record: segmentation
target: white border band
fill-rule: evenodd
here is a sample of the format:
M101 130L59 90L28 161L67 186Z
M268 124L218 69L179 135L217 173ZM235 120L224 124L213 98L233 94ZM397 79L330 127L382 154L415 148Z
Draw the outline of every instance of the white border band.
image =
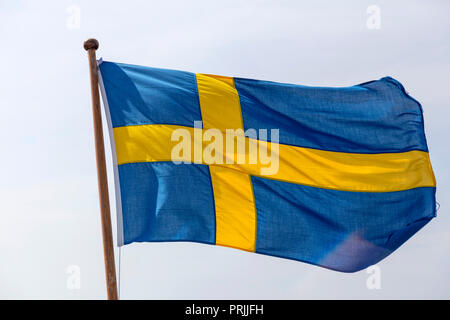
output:
M115 190L117 226L117 244L119 247L124 245L122 205L121 196L119 176L118 170L116 150L112 124L109 106L99 65L103 62L101 57L97 62L97 69L99 77L99 85L106 116L109 134L109 138L111 147L111 151L113 160L114 180Z

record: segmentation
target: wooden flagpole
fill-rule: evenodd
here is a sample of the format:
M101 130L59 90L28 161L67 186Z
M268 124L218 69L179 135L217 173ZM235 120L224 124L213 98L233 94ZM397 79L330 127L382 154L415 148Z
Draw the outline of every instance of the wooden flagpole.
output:
M106 167L104 143L98 83L98 76L96 56L96 51L100 45L96 39L88 39L84 44L84 48L88 53L90 74L91 92L93 116L97 171L101 219L104 257L108 300L118 300L117 288L112 231L109 198Z

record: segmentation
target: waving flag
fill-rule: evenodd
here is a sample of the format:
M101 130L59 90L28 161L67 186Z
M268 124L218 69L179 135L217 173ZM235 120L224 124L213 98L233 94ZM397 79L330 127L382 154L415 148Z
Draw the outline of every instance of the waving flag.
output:
M118 243L123 245L135 242L188 241L225 246L268 255L297 260L345 272L354 272L376 263L390 254L435 216L435 180L430 163L423 125L422 109L419 103L408 95L398 81L388 77L354 86L341 88L313 87L135 66L104 61L99 63L103 97L110 130L114 162L118 223Z

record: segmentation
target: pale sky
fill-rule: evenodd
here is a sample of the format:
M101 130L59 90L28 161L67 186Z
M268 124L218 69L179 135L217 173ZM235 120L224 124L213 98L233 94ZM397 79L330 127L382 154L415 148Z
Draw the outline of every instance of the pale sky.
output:
M220 247L189 243L154 243L132 244L122 248L121 275L121 299L333 299L450 298L450 153L449 149L450 125L449 81L450 67L450 1L440 1L216 1L31 1L3 0L0 4L1 69L0 86L0 107L2 150L0 161L0 299L102 299L106 296L95 161L87 54L82 46L87 37L95 37L101 42L97 55L105 60L156 67L318 86L348 86L390 75L404 84L409 93L422 103L430 155L437 180L438 217L379 265L381 273L381 289L368 289L366 282L369 275L366 271L349 274L336 272L302 263ZM365 12L371 4L381 9L380 29L369 29L366 24L370 15ZM80 267L80 289L67 288L67 268L72 265ZM111 154L108 139L106 145L112 209L115 235L115 209Z

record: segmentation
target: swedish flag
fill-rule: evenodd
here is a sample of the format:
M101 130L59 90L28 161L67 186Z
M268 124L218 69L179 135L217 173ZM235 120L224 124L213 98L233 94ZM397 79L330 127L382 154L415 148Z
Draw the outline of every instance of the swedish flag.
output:
M112 144L115 172L119 246L133 242L188 241L225 246L268 255L297 260L345 272L354 272L376 263L390 254L435 216L435 179L431 166L424 131L421 105L407 94L399 82L389 77L345 88L313 87L152 68L100 61L101 84ZM229 140L219 142L219 133L234 131L233 142L243 137L244 144L229 149ZM207 159L206 154L212 155L214 161ZM209 144L216 142L212 151Z

